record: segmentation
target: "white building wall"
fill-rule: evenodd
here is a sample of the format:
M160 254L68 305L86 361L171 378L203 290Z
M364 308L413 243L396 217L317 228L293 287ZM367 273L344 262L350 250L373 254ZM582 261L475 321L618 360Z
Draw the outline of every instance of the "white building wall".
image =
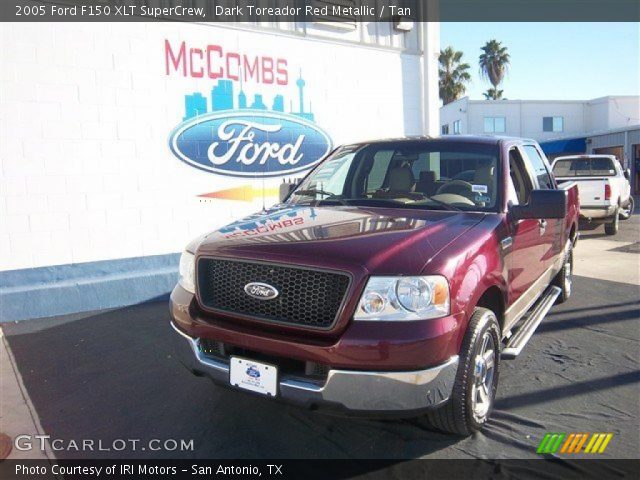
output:
M469 101L469 97L464 97L456 101L443 106L440 109L440 126L447 125L450 133L453 133L453 123L456 121L461 121L461 133L468 133L469 131L468 119Z
M519 136L521 131L521 124L520 107L518 104L508 103L503 104L500 102L485 102L479 103L473 102L469 102L468 109L468 124L469 132L475 132L484 133L484 119L487 117L505 117L506 123L505 122L506 132L500 135Z
M609 103L608 98L600 98L585 102L585 132L599 132L604 131L610 128Z
M453 132L453 122L460 119L462 123L461 134L484 134L484 117L506 117L506 135L532 138L541 141L564 137L577 136L640 124L640 96L614 96L585 101L531 101L521 100L473 101L466 97L441 107L441 124L449 124L449 132ZM563 132L543 132L543 117L563 117Z
M180 251L190 239L263 207L261 195L250 201L207 199L198 195L245 186L268 189L267 204L276 203L273 193L283 178L256 181L212 174L192 167L174 157L168 147L169 133L185 116L185 95L200 91L207 99L215 81L167 72L164 40L198 49L214 43L225 50L287 59L289 82L284 87L244 81L243 88L250 95L260 91L268 103L277 94L284 94L286 111L297 108L296 80L301 72L305 82L305 102L315 114L315 123L330 135L334 145L365 139L423 133L424 122L423 98L432 98L437 85L427 86L427 96L422 90L422 61L416 50L399 51L397 33L389 41L393 49L376 48L287 34L205 25L169 23L97 23L87 24L60 23L56 24L5 24L0 33L0 171L0 270L152 255Z
M521 136L535 139L540 141L567 135L581 134L585 128L585 111L582 103L570 102L520 102L522 123ZM563 117L563 132L543 132L543 117Z
M630 96L611 97L608 103L609 111L608 115L609 119L609 129L622 128L640 124L640 102L637 97Z

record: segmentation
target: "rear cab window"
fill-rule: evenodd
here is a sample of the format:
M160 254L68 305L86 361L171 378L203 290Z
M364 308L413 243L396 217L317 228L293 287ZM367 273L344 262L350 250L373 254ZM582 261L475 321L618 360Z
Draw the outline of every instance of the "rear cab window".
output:
M556 177L567 177L596 176L600 177L611 176L616 176L615 166L612 159L607 157L574 157L576 158L559 159L554 165L553 172Z

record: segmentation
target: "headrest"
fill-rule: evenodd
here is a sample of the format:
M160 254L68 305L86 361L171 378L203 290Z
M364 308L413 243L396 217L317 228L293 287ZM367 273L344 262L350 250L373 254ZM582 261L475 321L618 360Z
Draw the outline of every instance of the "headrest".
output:
M436 180L436 175L435 171L421 171L420 174L419 181L422 183L434 183Z
M389 173L389 191L400 191L407 192L411 190L413 186L414 180L412 171L410 169L403 167L397 167L392 169Z
M494 175L494 166L490 163L479 165L476 170L474 176L474 183L477 184L485 185L491 188L495 180Z

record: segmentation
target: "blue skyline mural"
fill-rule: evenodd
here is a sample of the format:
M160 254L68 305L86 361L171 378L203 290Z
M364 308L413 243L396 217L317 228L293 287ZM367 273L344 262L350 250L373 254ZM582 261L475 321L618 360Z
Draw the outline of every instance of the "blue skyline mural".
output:
M270 109L266 104L262 93L255 92L249 106L247 96L243 89L242 81L240 81L240 90L237 96L237 101L234 95L234 82L227 79L221 79L212 87L209 102L205 96L198 92L185 95L185 114L183 121L208 113L234 109L234 104L240 109L268 110L291 114L313 122L314 115L309 104L309 111L305 111L304 98L304 88L306 83L300 74L296 82L298 90L298 111L293 111L293 103L290 104L290 112L284 112L284 97L280 94L274 95ZM209 103L211 108L207 109Z

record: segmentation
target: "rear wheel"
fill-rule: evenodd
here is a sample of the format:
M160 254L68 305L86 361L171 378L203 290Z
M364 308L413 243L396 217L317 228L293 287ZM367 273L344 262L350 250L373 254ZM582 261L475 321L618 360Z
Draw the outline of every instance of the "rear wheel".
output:
M571 294L572 288L573 258L573 254L571 246L569 246L567 254L563 266L554 279L552 284L560 288L562 293L558 297L555 303L558 304L563 303L568 300Z
M633 213L635 205L634 198L633 196L630 196L628 202L627 207L623 208L620 209L620 219L625 220L629 219Z
M616 208L614 214L610 223L605 224L605 233L608 235L615 235L618 233L619 227L619 208Z
M500 358L500 329L495 315L491 310L477 307L470 320L460 353L458 369L451 397L445 404L427 413L427 422L433 427L443 432L466 436L482 429L491 414L498 382Z

